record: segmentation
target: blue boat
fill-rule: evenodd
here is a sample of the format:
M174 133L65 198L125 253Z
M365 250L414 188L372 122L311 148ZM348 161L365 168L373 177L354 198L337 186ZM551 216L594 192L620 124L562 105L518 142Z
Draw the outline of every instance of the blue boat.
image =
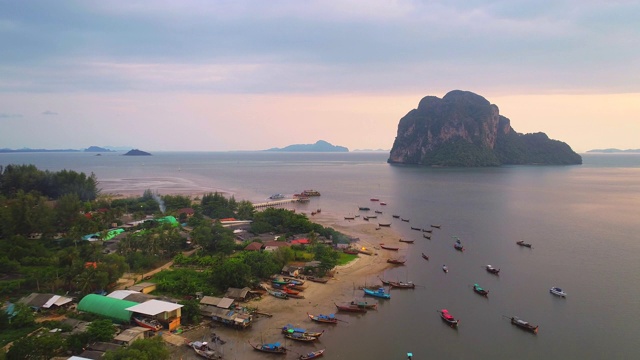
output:
M390 299L391 297L390 293L385 293L384 289L382 287L375 290L364 288L363 290L365 294L371 296L386 299Z

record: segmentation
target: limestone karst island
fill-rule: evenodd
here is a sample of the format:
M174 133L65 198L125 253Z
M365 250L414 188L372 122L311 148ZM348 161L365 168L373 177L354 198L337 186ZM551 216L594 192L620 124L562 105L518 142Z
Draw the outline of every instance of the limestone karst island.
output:
M457 166L466 167L533 164L548 165L565 165L582 164L582 158L565 143L557 140L550 139L542 132L526 134L517 133L511 126L509 119L499 114L498 107L479 95L467 91L455 90L448 93L441 99L434 96L426 96L419 103L418 108L410 111L401 119L398 125L397 135L390 153L389 163L426 165L431 166Z

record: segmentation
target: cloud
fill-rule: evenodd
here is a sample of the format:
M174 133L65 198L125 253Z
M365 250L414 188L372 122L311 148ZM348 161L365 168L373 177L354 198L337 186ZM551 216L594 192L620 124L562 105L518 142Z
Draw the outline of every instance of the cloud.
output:
M45 111L40 114L45 115L58 115L58 113L48 110Z
M10 113L0 113L0 118L4 119L21 118L24 116L22 114Z

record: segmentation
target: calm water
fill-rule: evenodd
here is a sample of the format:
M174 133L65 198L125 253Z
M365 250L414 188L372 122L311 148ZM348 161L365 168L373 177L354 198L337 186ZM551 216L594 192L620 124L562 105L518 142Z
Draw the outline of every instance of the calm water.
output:
M386 272L385 277L411 280L424 287L393 291L391 300L382 303L380 310L360 317L350 317L348 325L332 328L322 339L322 347L328 348L326 359L405 359L408 351L414 352L414 359L529 359L550 358L587 359L624 359L640 357L637 342L640 328L640 155L584 155L584 165L566 167L520 166L483 169L436 169L386 165L387 153L308 154L240 153L159 153L149 157L128 157L112 154L100 156L77 154L0 154L0 164L31 163L42 169L59 170L63 168L96 173L104 191L141 194L147 187L163 193L225 191L241 199L261 201L274 193L292 194L311 187L323 193L308 206L342 214L357 213L357 205L380 206L368 200L374 196L388 203L379 221L389 221L403 237L417 240L409 249L407 266ZM514 327L502 315L515 315L541 326L537 337ZM436 309L445 308L462 321L458 331L452 330L440 321ZM410 226L427 227L431 224L441 224L441 230L434 230L432 240L423 239L421 232L411 230ZM476 282L491 292L486 299L473 293L470 286ZM552 286L562 287L569 294L566 299L554 297L547 290ZM454 250L452 236L459 236L466 248L464 254ZM502 269L499 277L487 273L483 268L487 263ZM532 243L533 249L521 248L514 243L519 240ZM332 304L318 306L318 312L333 312ZM392 213L411 219L409 224L391 218ZM439 268L446 263L451 271L445 275ZM430 262L421 259L421 251L430 254Z

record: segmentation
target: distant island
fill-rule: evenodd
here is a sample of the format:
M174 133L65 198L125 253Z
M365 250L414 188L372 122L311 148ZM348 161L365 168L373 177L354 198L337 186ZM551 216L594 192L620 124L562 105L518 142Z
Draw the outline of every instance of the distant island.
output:
M608 148L606 149L596 149L588 150L587 153L640 153L640 149L627 149L625 150L613 148Z
M499 114L499 108L479 95L467 91L455 90L448 93L441 99L434 96L425 96L419 103L418 108L410 111L401 119L398 125L397 135L390 153L388 163L440 166L470 167L531 164L550 165L563 165L582 164L582 157L572 150L570 146L561 141L549 139L545 133L519 134L511 127L509 119Z
M133 149L129 151L126 153L122 155L124 156L148 156L153 155L147 152L136 149Z
M90 147L84 150L84 152L113 152L113 151L102 147L94 146L90 146Z
M0 148L0 153L26 153L47 152L80 152L80 150L72 149L34 149L28 148L16 149L2 148L1 150Z
M287 146L283 148L272 148L264 151L279 152L349 152L348 148L331 144L323 140L319 140L314 144L296 144Z

